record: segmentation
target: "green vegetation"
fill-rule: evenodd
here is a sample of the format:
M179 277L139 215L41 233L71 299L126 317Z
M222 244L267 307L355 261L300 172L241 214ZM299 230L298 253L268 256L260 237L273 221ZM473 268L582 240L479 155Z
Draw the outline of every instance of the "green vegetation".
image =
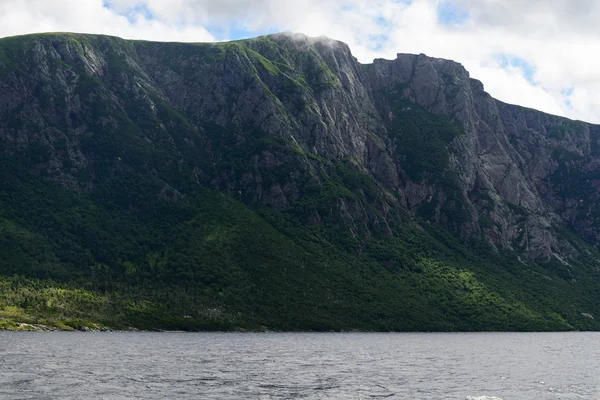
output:
M402 165L412 180L419 182L425 180L436 182L448 181L452 179L447 172L449 156L448 147L455 137L462 134L462 128L451 121L448 117L431 114L418 105L402 98L399 94L402 88L400 88L387 94L393 116L390 128L390 137L394 140L398 153L402 159Z
M145 99L124 83L135 81L137 53L130 43L104 37L56 36L102 49L110 61L104 77L90 76L82 66L56 64L78 78L73 82L81 110L73 116L65 102L65 89L56 84L38 93L40 121L31 121L23 106L0 115L0 132L7 132L0 143L0 329L35 329L36 324L72 330L78 327L205 330L462 330L541 330L598 329L597 321L580 317L582 312L600 315L597 272L581 267L594 258L584 259L567 270L562 264L538 265L519 261L515 254L495 254L482 238L464 243L442 226L430 222L435 200L419 209L422 220L416 221L393 202L395 198L351 159L328 160L310 153L291 140L267 135L254 127L243 130L203 122L152 92ZM158 45L183 74L197 74L195 69L236 54L245 54L250 77L277 91L281 103L293 101L297 90L308 97L339 84L339 79L313 48L304 56L295 55L266 37L254 43ZM448 171L448 146L462 130L451 122L391 96L394 118L390 132L408 174L417 181L433 182L446 190L442 212L450 226L467 217L453 177ZM1 65L20 65L19 46L10 47L13 39L0 41ZM28 143L18 148L11 139L21 134L26 128ZM285 207L276 195L285 190ZM136 48L152 45L135 41Z
M463 129L447 117L430 113L423 108L403 98L401 94L405 87L399 84L395 89L385 94L392 113L392 118L389 124L388 134L395 146L395 151L403 168L411 180L418 183L423 181L434 184L439 188L438 193L426 202L422 203L417 212L420 217L437 222L441 222L450 229L457 229L471 218L468 207L455 174L449 170L449 147L454 139L463 133ZM441 203L440 210L435 208Z
M175 202L158 199L160 185L142 176L124 174L110 178L90 194L67 191L28 173L13 162L3 164L2 175L10 178L0 186L2 213L0 241L3 257L0 267L5 276L0 293L0 319L6 325L19 323L42 324L66 329L81 326L137 327L147 329L254 329L315 330L364 329L393 330L519 330L587 328L575 312L552 298L571 285L539 278L515 261L479 257L442 229L425 233L409 226L399 215L393 228L397 237L386 238L372 227L376 237L367 241L347 234L352 221L337 226L333 211L340 198L352 203L373 196L369 204L376 204L378 186L367 176L352 169L352 163L337 163L328 168L323 185L306 189L306 195L285 214L265 207L253 210L237 200L216 190L200 188ZM306 217L316 211L325 218L325 225L305 225ZM273 153L284 151L279 143L268 147ZM559 314L547 313L546 309L561 310ZM537 267L538 274L553 274ZM503 264L503 274L496 271Z
M564 139L567 133L580 134L584 132L585 128L583 123L579 121L568 120L564 120L560 125L553 125L548 128L549 137L555 140L560 140Z

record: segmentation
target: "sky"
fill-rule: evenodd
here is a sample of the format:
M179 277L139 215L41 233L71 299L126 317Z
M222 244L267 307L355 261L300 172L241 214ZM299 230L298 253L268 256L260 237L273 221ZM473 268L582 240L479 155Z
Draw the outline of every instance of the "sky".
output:
M600 0L231 0L0 0L0 37L39 32L78 32L107 34L133 39L195 42L237 39L284 31L305 33L310 36L326 36L347 42L360 62L369 63L375 58L394 59L397 53L418 53L454 60L464 65L473 77L482 81L487 91L500 100L571 118L600 123L600 32L596 21L600 21Z

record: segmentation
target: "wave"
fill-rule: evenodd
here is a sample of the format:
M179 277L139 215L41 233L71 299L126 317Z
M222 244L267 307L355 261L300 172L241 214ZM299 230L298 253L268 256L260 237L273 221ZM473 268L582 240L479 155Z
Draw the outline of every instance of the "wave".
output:
M502 398L491 396L468 396L464 399L467 400L503 400Z

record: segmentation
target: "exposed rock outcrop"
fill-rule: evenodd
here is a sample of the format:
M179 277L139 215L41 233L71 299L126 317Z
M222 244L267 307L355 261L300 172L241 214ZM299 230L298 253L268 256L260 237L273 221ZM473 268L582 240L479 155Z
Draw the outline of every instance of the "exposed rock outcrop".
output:
M325 38L310 38L302 35L278 34L245 41L214 44L188 44L139 42L99 36L61 34L4 39L0 54L0 142L3 153L28 153L31 171L73 190L93 191L95 174L152 167L151 154L141 157L131 143L171 152L173 166L183 159L180 148L188 148L198 162L193 169L193 181L213 185L248 202L284 210L294 205L308 185L322 182L321 171L338 161L377 180L379 196L373 202L377 216L361 200L341 199L331 211L344 220L353 232L359 230L369 235L375 224L393 236L387 216L390 210L407 211L452 229L463 237L483 237L497 249L515 249L531 259L557 259L564 261L577 252L556 230L565 227L594 242L600 238L600 217L593 206L598 197L600 162L599 127L499 102L486 93L481 84L456 62L417 55L399 54L395 60L377 60L366 66L357 62L346 44ZM245 155L260 171L235 172L233 168L208 171L226 157L217 146L227 138L227 146L251 152ZM292 154L261 149L253 142L256 131L296 151ZM445 137L435 128L424 128L418 124L419 112L439 116L438 124L450 133ZM158 196L173 202L186 195L169 182L157 190ZM411 160L411 152L424 151L432 160ZM322 223L322 216L314 212L305 222ZM412 141L410 135L428 135L425 141ZM104 154L97 154L95 143L103 143ZM276 171L274 179L264 175L264 171ZM405 131L415 124L418 130Z

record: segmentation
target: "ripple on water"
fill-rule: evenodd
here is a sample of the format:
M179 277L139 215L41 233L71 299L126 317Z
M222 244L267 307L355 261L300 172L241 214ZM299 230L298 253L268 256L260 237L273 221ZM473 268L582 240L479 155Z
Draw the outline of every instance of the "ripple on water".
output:
M0 399L106 398L111 399L238 399L242 398L271 399L451 399L465 400L532 399L599 399L600 385L597 362L600 357L600 336L592 333L518 334L232 334L211 333L191 334L142 333L22 333L0 332Z

